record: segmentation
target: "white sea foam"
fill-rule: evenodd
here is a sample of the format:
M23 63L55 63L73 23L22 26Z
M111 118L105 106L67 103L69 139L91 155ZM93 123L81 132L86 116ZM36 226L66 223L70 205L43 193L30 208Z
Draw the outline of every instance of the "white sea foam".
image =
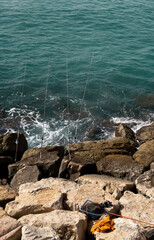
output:
M132 125L132 127L131 127L134 132L135 132L139 129L144 126L150 125L152 122L151 120L145 121L132 118L127 118L123 117L119 118L121 117L112 117L111 120L112 121L117 124L122 123L129 124L127 125Z

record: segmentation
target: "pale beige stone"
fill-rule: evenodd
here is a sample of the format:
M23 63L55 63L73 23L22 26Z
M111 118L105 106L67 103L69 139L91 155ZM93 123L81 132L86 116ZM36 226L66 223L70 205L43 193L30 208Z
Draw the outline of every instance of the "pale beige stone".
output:
M60 210L55 210L53 211L48 213L36 214L30 214L26 216L21 217L19 220L22 225L29 225L42 228L47 227L52 227L58 234L61 240L85 240L86 231L87 227L87 219L85 214L79 212L73 211L75 212L70 211Z
M20 222L13 218L6 215L3 215L0 219L0 239L3 240L19 240L21 236L21 226Z
M10 185L0 185L0 206L5 207L5 204L9 202L10 201L14 200L16 196L16 194L14 190L10 187L8 186Z
M140 194L134 194L134 193L129 191L125 191L124 195L119 199L121 206L122 204L121 215L135 219L140 220L145 222L154 224L154 199L147 198L144 196ZM138 222L137 223L137 224L143 227L150 227L151 225Z
M67 194L67 198L65 202L67 208L74 211L75 210L79 210L86 200L90 200L95 202L98 203L102 203L108 200L112 202L113 206L109 208L109 211L116 213L119 209L119 204L118 200L115 200L110 193L105 192L102 187L101 187L96 184L97 185L89 184L82 184L84 185L79 185L76 189L72 190L70 190Z
M139 226L134 222L131 220L119 218L114 220L114 231L109 232L105 233L95 232L95 234L96 240L146 240L146 238L144 234L145 232L145 230Z
M53 228L49 227L40 228L38 227L26 225L22 229L22 236L21 240L32 240L36 239L43 240L60 240L59 236L55 231Z
M30 193L23 193L18 196L15 200L7 204L5 209L8 214L9 215L13 217L18 218L24 215L26 215L32 213L36 213L47 212L51 211L55 209L62 209L63 207L63 202L64 194L61 193L61 192L54 188L46 188L42 189L36 189L38 190Z
M96 184L101 187L106 191L114 195L117 199L122 196L123 191L128 190L132 190L135 188L135 184L133 182L126 180L106 175L90 174L91 175L86 175L82 176L77 179L77 182L81 184ZM120 197L117 197L118 196Z

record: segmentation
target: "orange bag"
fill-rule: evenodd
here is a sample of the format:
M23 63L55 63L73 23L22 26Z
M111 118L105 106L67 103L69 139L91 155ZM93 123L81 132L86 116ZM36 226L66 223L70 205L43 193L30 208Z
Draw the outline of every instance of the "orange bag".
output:
M114 221L109 218L111 217L107 214L103 219L96 222L92 227L90 233L93 234L94 234L95 231L100 232L105 232L109 230L114 230L114 226L112 225L114 225Z

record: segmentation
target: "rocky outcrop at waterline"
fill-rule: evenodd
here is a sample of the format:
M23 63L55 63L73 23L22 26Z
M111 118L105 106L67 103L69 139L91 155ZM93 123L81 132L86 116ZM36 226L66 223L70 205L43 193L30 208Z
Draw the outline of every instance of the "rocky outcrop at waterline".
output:
M116 137L111 139L95 141L90 141L68 145L65 149L63 146L55 146L31 149L27 149L27 144L22 134L20 134L19 143L19 153L16 163L14 158L16 149L14 141L18 134L0 136L0 153L0 239L24 240L27 239L32 240L37 238L41 239L82 240L96 239L97 240L105 239L130 240L152 240L154 228L153 217L154 201L153 197L154 183L154 173L153 169L154 157L154 139L153 128L148 127L141 130L143 139L138 146L139 134L135 135L126 125L119 125L116 130ZM113 204L108 209L109 212L115 214L121 214L131 219L116 217L111 215L114 222L114 230L106 233L100 232L95 232L93 236L90 233L90 228L96 220L92 220L84 213L79 210L86 200L90 200L99 203L109 201ZM149 138L142 131L152 129ZM131 220L136 219L143 222Z

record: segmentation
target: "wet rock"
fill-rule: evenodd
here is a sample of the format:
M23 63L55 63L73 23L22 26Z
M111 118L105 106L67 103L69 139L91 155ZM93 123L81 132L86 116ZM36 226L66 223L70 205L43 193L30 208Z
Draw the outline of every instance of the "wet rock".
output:
M7 180L8 176L8 165L14 162L13 158L8 156L0 156L0 179L6 178Z
M77 210L79 210L86 200L90 200L95 202L98 203L102 203L108 200L112 202L113 206L107 209L111 212L114 213L115 213L119 210L120 206L118 201L113 198L111 194L104 191L101 187L97 185L87 184L82 184L84 185L80 185L75 189L71 189L73 190L68 191L66 200L65 201L65 205L66 209L74 211ZM105 213L106 215L106 212Z
M9 171L9 177L12 178L17 171L22 168L26 166L37 166L37 167L39 170L42 177L42 178L51 177L57 177L58 175L59 169L64 153L64 147L62 146L53 146L49 147L45 147L41 149L39 148L35 148L27 150L24 154L20 162L17 162L13 164L9 165L8 169ZM41 158L40 156L41 153Z
M136 139L139 141L140 145L147 141L154 139L154 121L151 125L147 126L145 126L139 129L136 133Z
M0 155L6 156L10 156L14 159L15 158L16 150L16 142L18 137L18 133L7 133L9 134L1 135L0 136ZM22 156L25 151L27 150L28 146L26 139L23 133L21 133L19 134L18 145L17 158L18 160L21 159Z
M121 137L132 140L133 141L135 141L135 134L132 129L125 124L121 124L123 123L119 124L117 128L115 130L115 137Z
M152 170L147 171L142 174L135 180L136 188L138 191L140 193L148 197L153 198L154 198L154 170L150 169Z
M145 230L139 226L134 222L131 220L120 218L118 218L114 220L114 231L113 231L106 233L95 232L95 239L98 240L116 240L114 239L123 240L146 240L145 234Z
M13 189L17 192L18 192L19 188L20 185L28 182L35 182L39 180L41 176L40 177L40 173L37 167L38 166L26 166L22 168L14 175L14 176L10 184Z
M63 204L64 194L59 191L55 188L46 188L48 187L44 188L36 189L35 191L26 193L19 193L19 196L16 197L15 200L6 204L5 210L8 214L8 215L13 217L15 218L19 218L23 216L32 213L30 214L39 213L52 211L55 209L63 209Z
M0 109L0 118L2 118L2 120L5 116L5 110L4 109Z
M87 174L93 174L97 173L96 164L97 161L110 154L110 155L121 154L125 154L129 155L133 154L136 148L134 142L130 140L122 138L118 137L120 138L115 138L106 140L94 141L88 141L80 143L78 143L66 146L66 149L68 153L70 150L70 160L68 155L64 158L61 164L59 174L60 177L69 177L73 180L82 175Z
M0 219L0 239L3 240L20 240L21 238L21 226L20 222L13 218L6 215L3 215Z
M55 210L53 211L48 213L38 214L31 214L23 217L19 219L20 223L24 226L25 225L29 225L42 228L47 227L52 227L58 234L61 240L75 239L76 240L85 240L86 231L87 227L87 219L85 214L79 212L73 211L75 212L70 211L60 210Z
M135 189L135 185L133 182L118 178L112 177L113 176L104 175L93 174L89 175L85 175L78 178L77 181L78 183L83 185L84 184L88 184L97 185L103 188L105 191L111 193L109 194L114 194L114 197L117 199L119 199L122 195L125 190L129 190L133 191Z
M1 207L5 207L5 205L9 202L14 200L16 196L16 194L14 190L8 185L0 185L0 205Z
M32 226L27 225L22 228L22 236L21 240L32 240L36 239L43 240L60 240L59 236L55 231L54 229L50 227L45 227L43 228Z
M142 164L146 167L149 167L152 162L154 162L154 138L153 140L147 141L141 145L139 149L133 156L135 160L136 161Z
M124 195L119 199L120 203L122 206L121 211L121 215L135 219L150 223L153 223L153 215L154 203L153 199L147 198L140 194L134 194L134 193L129 191L125 191ZM137 222L138 225L145 228L151 227L150 225L139 222Z
M108 155L97 162L96 167L97 165L97 169L100 174L107 174L115 177L122 178L133 181L143 172L144 168L143 164L135 162L131 156L123 155Z

